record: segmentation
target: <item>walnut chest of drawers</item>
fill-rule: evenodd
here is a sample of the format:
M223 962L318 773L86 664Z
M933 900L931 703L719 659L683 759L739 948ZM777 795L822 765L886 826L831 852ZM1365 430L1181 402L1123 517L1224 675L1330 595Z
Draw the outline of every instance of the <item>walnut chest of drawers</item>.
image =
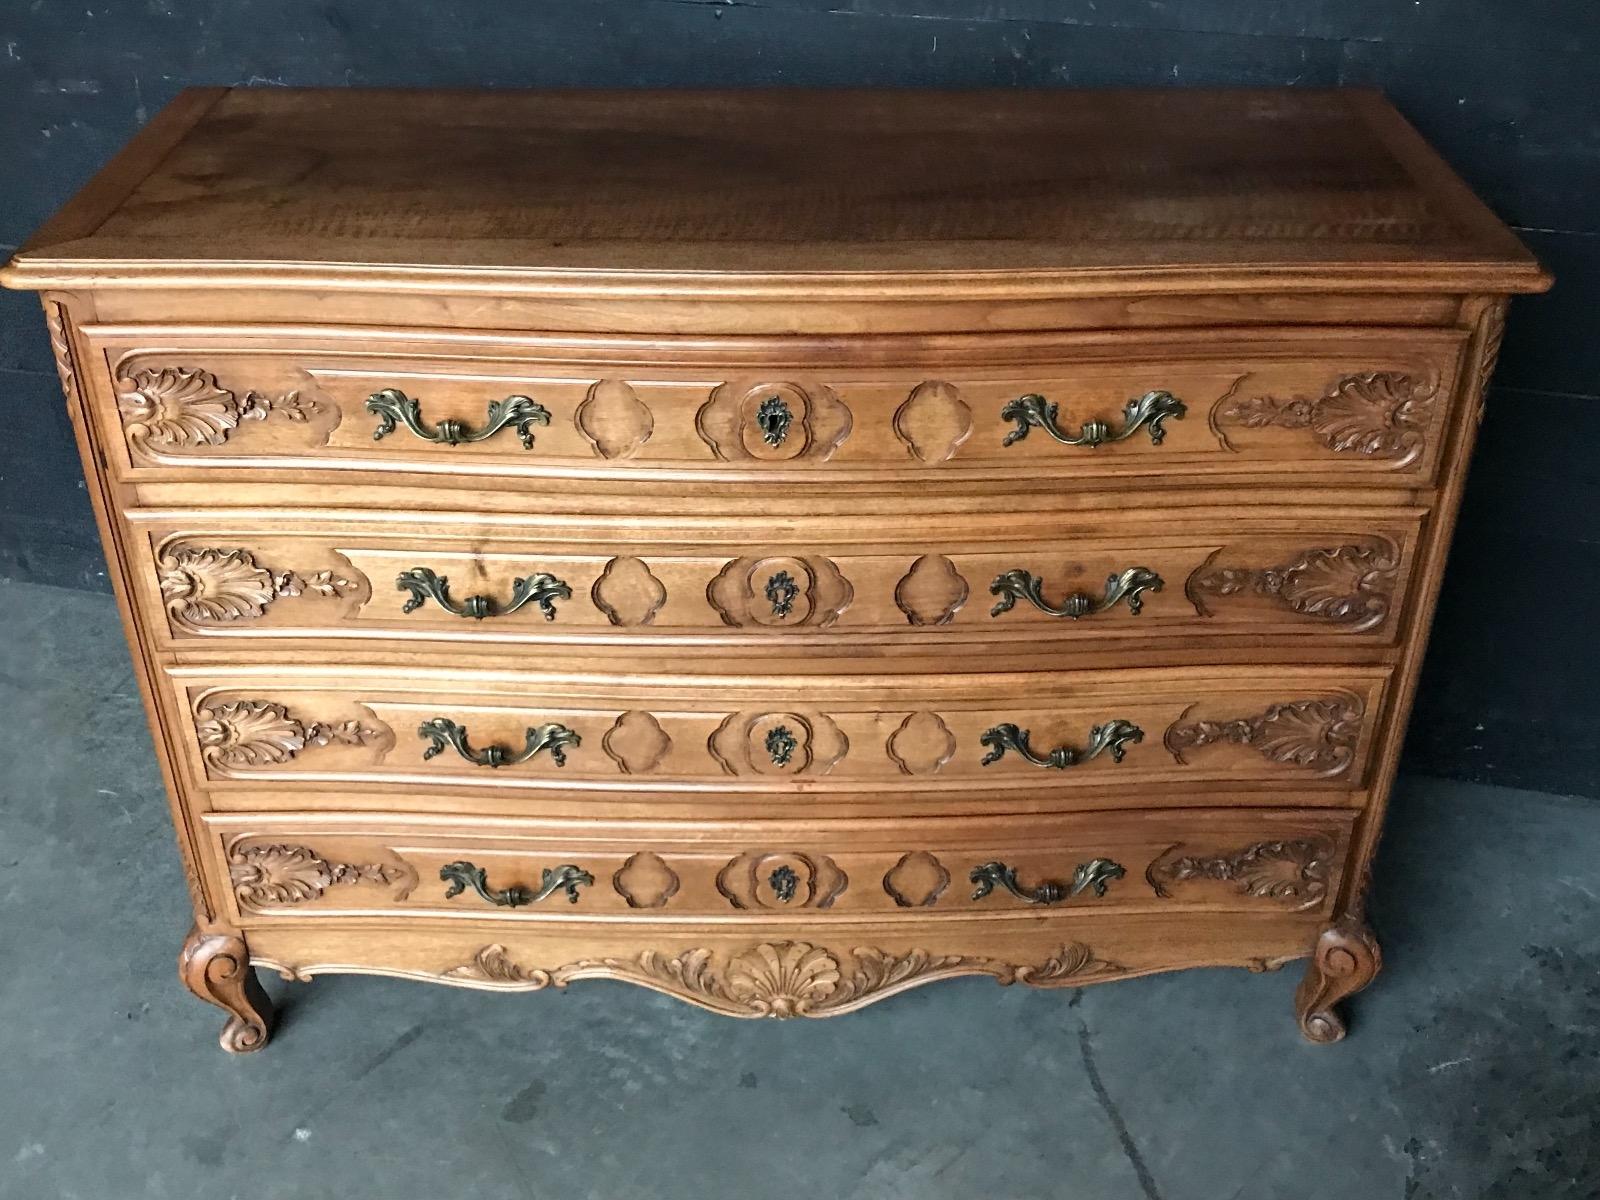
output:
M621 979L739 1018L837 1015L931 981L972 974L1050 989L1206 964L1265 969L1309 957L1295 1007L1306 1037L1342 1036L1336 1005L1379 969L1362 901L1508 295L1546 287L1543 271L1378 95L1363 92L867 93L438 93L199 90L182 95L14 258L3 281L40 292L170 796L196 919L179 961L184 983L228 1013L225 1048L262 1047L272 1018L254 971L383 973L509 992Z

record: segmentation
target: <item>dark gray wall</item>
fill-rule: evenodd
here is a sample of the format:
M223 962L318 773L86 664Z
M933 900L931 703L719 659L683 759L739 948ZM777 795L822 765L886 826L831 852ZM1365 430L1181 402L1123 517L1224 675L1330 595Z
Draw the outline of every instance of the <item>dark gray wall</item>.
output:
M1435 773L1600 797L1600 692L1595 629L1600 610L1600 486L1595 415L1600 376L1600 10L1591 0L1116 0L770 0L753 4L674 0L330 0L0 1L0 164L0 251L8 251L74 191L150 115L185 85L748 86L1380 85L1558 276L1551 295L1515 302L1407 752L1410 767ZM38 311L32 297L0 293L0 375L6 435L0 439L0 574L83 587L107 586Z

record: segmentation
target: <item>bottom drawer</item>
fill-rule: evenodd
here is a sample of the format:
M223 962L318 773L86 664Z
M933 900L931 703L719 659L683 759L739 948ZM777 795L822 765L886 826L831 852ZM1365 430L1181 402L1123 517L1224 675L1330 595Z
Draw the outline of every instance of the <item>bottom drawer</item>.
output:
M492 919L540 923L722 920L838 922L903 918L1032 918L1043 912L1163 913L1176 910L1303 915L1309 923L1330 912L1345 864L1354 810L1186 809L1038 817L748 824L546 822L307 814L206 815L212 881L222 908L244 927L308 919L396 917L425 920Z

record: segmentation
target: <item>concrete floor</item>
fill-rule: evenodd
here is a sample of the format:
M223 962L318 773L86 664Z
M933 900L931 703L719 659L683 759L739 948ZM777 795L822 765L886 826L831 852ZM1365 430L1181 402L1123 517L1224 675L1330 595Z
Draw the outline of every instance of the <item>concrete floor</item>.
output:
M1352 1037L1334 1048L1303 1044L1289 1013L1298 967L1269 976L1205 970L1056 994L966 980L922 989L841 1019L813 1022L733 1022L622 984L590 983L565 994L493 995L357 976L266 986L285 1003L277 1039L263 1054L234 1058L216 1048L221 1014L183 993L172 961L187 925L186 897L113 604L96 595L0 582L0 1129L0 1198L89 1200L275 1198L662 1200L791 1196L817 1200L1035 1200L1279 1200L1597 1197L1600 1181L1600 803L1413 779L1400 788L1372 903L1389 965L1355 1007Z

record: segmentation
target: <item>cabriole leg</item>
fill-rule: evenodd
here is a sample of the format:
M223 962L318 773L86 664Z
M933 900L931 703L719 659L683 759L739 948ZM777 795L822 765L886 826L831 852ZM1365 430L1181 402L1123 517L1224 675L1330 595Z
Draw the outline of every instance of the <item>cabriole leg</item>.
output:
M188 935L179 958L180 978L189 991L199 998L226 1011L230 1015L219 1038L223 1049L235 1053L254 1051L267 1045L273 1016L272 1005L250 965L245 941L239 934L228 931L202 931L197 925Z
M1318 937L1311 960L1296 994L1296 1013L1303 1035L1314 1043L1331 1043L1342 1039L1347 1031L1345 1023L1334 1007L1342 1000L1366 987L1381 969L1381 951L1371 928L1360 918L1347 918L1325 928Z

